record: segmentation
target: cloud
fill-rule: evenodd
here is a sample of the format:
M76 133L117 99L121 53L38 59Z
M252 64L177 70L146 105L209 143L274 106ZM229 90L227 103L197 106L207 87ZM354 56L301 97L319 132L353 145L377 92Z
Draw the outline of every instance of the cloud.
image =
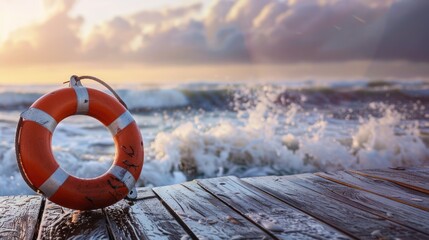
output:
M123 61L159 64L199 64L232 62L237 63L270 63L323 62L377 60L385 61L398 60L421 62L429 62L429 29L426 25L429 21L429 0L381 0L377 1L363 0L289 0L285 1L271 0L213 0L209 6L198 3L191 5L161 10L142 11L128 16L119 16L96 27L92 31L84 40L77 34L85 21L81 18L72 18L67 14L73 6L73 1L63 0L54 6L51 15L43 22L20 30L13 34L0 50L0 61L6 62L23 61L34 62L93 61L97 62L110 61ZM46 0L47 4L53 0Z
M48 9L49 17L41 23L28 26L20 29L12 33L10 38L5 42L0 51L0 61L10 63L33 63L56 62L64 62L76 60L79 56L81 41L77 34L83 22L83 18L72 18L67 15L73 5L74 1L63 0L58 2Z
M130 15L130 20L138 24L157 24L171 20L180 18L194 14L203 8L201 3L195 3L188 6L184 6L173 8L169 8L162 10L150 10L152 11L147 10L141 11L131 16Z
M82 55L83 59L96 61L99 60L126 60L126 56L132 53L132 42L140 35L140 29L136 26L132 25L129 21L121 17L116 17L93 30L83 45L83 51Z
M168 63L183 64L188 63L243 62L249 59L247 48L242 44L245 40L241 32L234 29L224 28L216 34L217 41L215 45L211 45L209 40L205 32L205 27L203 23L198 21L191 21L186 24L161 30L146 36L145 41L145 45L135 54L136 60L151 63Z
M159 62L223 62L227 61L269 63L374 60L429 61L428 42L429 29L425 25L429 20L429 2L424 0L396 1L387 0L383 1L339 0L314 1L310 0L290 1L262 0L248 0L228 1L217 0L209 7L203 18L192 24L188 23L154 32L145 39L147 43L139 52L138 60L148 62L154 61Z
M429 20L429 1L421 0L413 0L409 2L405 1L398 1L396 4L392 5L386 17L386 23L380 44L376 50L374 57L380 59L408 59L412 61L429 61L429 49L428 45L429 41L429 30L428 26Z
M364 1L330 1L325 4L317 4L313 1L303 1L298 4L287 5L283 13L271 14L271 26L255 27L251 35L250 46L253 56L261 61L284 61L288 62L305 61L332 61L355 60L369 60L373 59L384 60L429 61L429 51L424 42L429 40L429 29L423 24L429 22L429 17L426 13L429 8L429 2L422 0L398 1L388 4L372 5Z

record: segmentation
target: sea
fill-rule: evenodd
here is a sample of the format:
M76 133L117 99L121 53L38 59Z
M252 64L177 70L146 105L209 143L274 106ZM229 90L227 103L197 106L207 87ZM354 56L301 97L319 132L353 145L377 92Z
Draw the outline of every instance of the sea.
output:
M200 82L156 85L140 83L118 84L112 86L126 103L138 124L144 141L144 167L136 186L160 186L179 183L197 178L209 178L230 175L245 177L272 175L283 175L321 171L332 171L346 169L363 169L429 165L429 81L398 79L400 80L376 81L365 80L329 81L306 80L302 81L218 83L214 82ZM71 116L60 123L55 130L52 142L52 148L56 159L64 170L77 177L86 178L96 177L107 171L112 164L115 152L113 139L109 131L99 121L87 116ZM16 127L21 112L25 111L33 102L48 92L67 86L60 83L56 85L0 86L0 195L35 194L24 181L18 169L14 147Z

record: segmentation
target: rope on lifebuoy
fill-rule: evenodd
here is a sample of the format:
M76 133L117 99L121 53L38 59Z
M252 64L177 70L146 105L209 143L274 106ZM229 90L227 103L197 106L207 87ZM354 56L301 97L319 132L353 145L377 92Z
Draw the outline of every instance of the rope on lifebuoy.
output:
M84 75L79 77L80 76L73 75L69 81L63 82L63 84L68 83L71 85L75 84L74 85L78 84L81 80L87 79L95 81L99 83L108 89L117 99L124 107L128 109L127 105L126 104L116 92L116 91L105 82L102 80L98 78L91 76ZM74 78L76 83L73 83L73 80Z

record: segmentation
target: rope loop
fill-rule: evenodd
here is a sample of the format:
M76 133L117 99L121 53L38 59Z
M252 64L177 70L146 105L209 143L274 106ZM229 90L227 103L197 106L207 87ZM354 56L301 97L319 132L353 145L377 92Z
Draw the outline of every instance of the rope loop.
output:
M129 110L126 104L122 99L116 92L116 91L105 82L97 77L89 76L83 75L85 76L80 76L72 75L70 79L72 80L68 81L62 83L64 84L69 83L71 87L75 87L82 86L80 82L85 79L92 80L102 85L109 90L122 105L128 110ZM72 85L75 81L76 85Z

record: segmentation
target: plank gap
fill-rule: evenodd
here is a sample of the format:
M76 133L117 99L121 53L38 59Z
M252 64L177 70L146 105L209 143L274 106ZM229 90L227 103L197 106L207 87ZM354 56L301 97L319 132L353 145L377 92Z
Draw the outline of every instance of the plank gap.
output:
M426 212L422 210L382 197L360 190L358 190L327 180L316 175L298 175L293 179L291 181L296 184L324 195L330 198L344 203L348 205L377 216L388 221L390 221L407 228L410 228L423 234L429 235L429 217L426 216Z
M108 228L104 218L105 217L101 209L97 209L89 211L81 211L65 208L52 202L47 199L39 230L38 239L56 239L75 238L90 235L94 238L101 239L109 239Z
M313 174L302 174L304 175L275 177L275 178L266 177L243 179L246 181L259 188L264 190L272 195L277 196L281 200L296 205L296 207L313 216L312 212L319 217L314 217L338 229L339 228L353 236L354 238L365 239L374 238L374 235L386 238L425 239L429 236L408 227L380 218L376 215L352 206L347 203L333 199L324 195L317 191L299 185L294 182L300 176L307 176ZM354 224L347 224L347 222L354 222ZM334 226L334 224L338 224L338 228Z
M213 193L203 185L200 181L196 181L199 186L207 192L219 200L231 209L249 221L266 233L271 237L274 239L280 239L262 226L251 218L242 213L238 210L219 197Z
M224 239L238 238L241 239L264 238L273 238L240 214L233 210L211 194L201 187L195 182L186 182L188 183L178 184L166 187L160 187L153 189L174 213L179 218L187 225L197 238Z
M107 228L107 232L109 237L109 239L113 240L117 239L114 236L114 235L111 228L112 225L108 216L106 212L106 208L102 208L104 209L101 209L104 216Z
M164 202L162 198L154 191L153 191L156 196L161 203L171 215L182 227L190 237L194 240L199 240L199 239L192 231L187 225L175 212L166 202Z
M104 209L110 224L112 233L114 239L123 239L138 240L142 239L149 240L155 239L158 240L180 240L181 238L189 235L183 227L160 201L161 200L156 197L143 200L135 201L121 201Z
M411 206L422 210L429 211L429 196L423 193L386 180L373 178L372 177L364 176L349 171L340 172L331 173L319 172L314 174L318 176L330 181L352 188L365 191L373 194L393 200L397 202ZM413 199L422 199L421 202L411 200Z
M38 217L32 239L35 240L38 238L39 230L42 219L42 218L44 211L46 203L46 198L44 197L42 197L41 201L41 205L39 211Z
M384 170L360 170L358 171L352 170L349 171L366 177L370 177L389 181L402 186L427 194L429 194L429 188L427 184L428 178L417 176L403 170L400 172L397 171L395 172ZM409 177L414 177L414 179L410 180ZM393 174L393 176L389 176L389 174Z
M277 199L278 200L283 202L293 208L306 214L323 223L331 227L340 232L348 237L352 239L359 239L359 238L345 231L334 224L330 222L318 217L317 214L313 214L310 212L296 206L286 201L279 196L277 196L274 194L256 185L254 185L250 182L246 181L247 180L245 177L244 181L254 187Z

